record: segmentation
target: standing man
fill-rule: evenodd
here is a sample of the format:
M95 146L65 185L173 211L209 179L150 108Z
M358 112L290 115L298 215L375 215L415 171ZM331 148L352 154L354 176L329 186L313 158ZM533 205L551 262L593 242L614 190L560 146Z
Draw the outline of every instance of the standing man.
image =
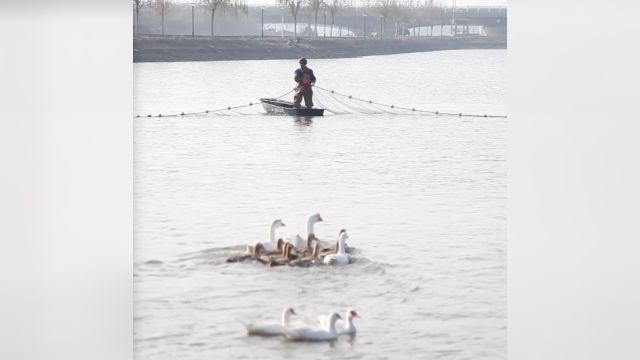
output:
M294 97L294 105L299 108L303 97L305 102L305 106L308 108L312 108L313 106L312 98L313 94L312 87L315 83L316 79L313 73L313 70L306 66L307 62L307 58L302 58L299 60L300 68L295 70L295 75L294 79L298 85L294 88L295 92Z

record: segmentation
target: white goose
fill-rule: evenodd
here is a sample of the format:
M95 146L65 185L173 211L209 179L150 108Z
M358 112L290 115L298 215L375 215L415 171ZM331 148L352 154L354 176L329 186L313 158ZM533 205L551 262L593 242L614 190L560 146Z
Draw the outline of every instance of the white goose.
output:
M287 308L283 310L281 322L280 324L276 323L265 323L253 324L245 325L247 329L248 335L267 336L276 336L284 334L284 329L289 326L290 320L290 315L296 315L295 311L291 308Z
M354 334L356 333L356 329L353 323L353 318L357 317L360 318L359 314L354 310L353 309L349 309L346 313L345 315L347 319L347 321L342 321L341 327L340 325L337 329L338 334Z
M329 317L329 322L328 327L307 326L295 328L287 327L284 330L284 335L288 340L299 341L334 341L337 337L336 326L336 321L342 317L336 313L332 313Z
M336 328L337 334L349 334L351 335L356 333L356 329L353 323L353 318L357 317L360 318L359 314L353 309L348 309L345 314L345 319L339 320L336 324ZM316 323L322 326L328 326L329 322L329 318L325 316L317 317Z
M340 232L338 243L338 247L336 253L326 255L323 260L324 264L331 265L345 265L349 264L349 258L346 252L346 241L348 237L346 230Z
M267 252L273 252L278 251L278 242L275 236L275 232L277 228L286 226L281 219L277 219L272 222L270 229L270 238L269 242L259 242L262 246L263 250ZM253 253L254 246L248 245L246 252L249 253Z
M305 238L298 234L290 241L294 244L295 248L301 251L310 250L308 247L309 246L308 241L310 235L315 234L314 229L314 225L315 223L323 221L322 217L319 213L315 213L310 215L307 221L307 233Z
M336 253L338 250L339 245L339 241L337 239L334 244L328 245L323 245L323 247L320 252L320 256L323 257L329 254ZM351 250L345 239L344 247L343 247L346 253L350 253ZM339 233L338 239L341 235L347 231L345 229L341 229Z

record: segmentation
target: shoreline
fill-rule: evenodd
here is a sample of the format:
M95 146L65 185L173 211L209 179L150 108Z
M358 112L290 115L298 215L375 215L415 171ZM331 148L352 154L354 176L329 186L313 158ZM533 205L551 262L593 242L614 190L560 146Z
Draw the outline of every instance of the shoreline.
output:
M215 37L172 35L167 36L151 35L134 35L133 40L133 63L152 62L220 61L242 60L296 59L302 57L315 59L348 58L367 56L448 50L481 49L507 49L507 35L486 37L482 36L434 37L359 38L301 38L296 42L293 38L269 37Z

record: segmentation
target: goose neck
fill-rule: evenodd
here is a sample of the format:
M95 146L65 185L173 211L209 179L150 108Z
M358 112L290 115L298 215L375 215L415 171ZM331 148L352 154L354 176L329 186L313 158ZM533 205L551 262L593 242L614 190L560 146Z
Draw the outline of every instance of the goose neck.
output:
M285 310L282 315L282 326L287 326L290 320L290 312L286 310Z
M309 218L307 222L307 236L314 234L314 227L315 221L313 218Z
M349 316L348 315L347 327L346 327L348 330L352 330L354 327L353 321L353 317Z
M331 316L329 326L329 330L331 333L335 333L336 331L336 327L337 317L335 316Z

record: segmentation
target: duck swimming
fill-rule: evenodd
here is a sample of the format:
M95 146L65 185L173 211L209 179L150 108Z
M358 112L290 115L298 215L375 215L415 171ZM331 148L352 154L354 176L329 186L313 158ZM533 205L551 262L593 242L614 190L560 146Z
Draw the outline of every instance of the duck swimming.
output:
M359 314L354 310L350 309L346 312L345 316L347 320L345 321L341 321L339 325L336 329L338 334L348 334L352 335L356 333L356 329L353 323L353 318L357 317L360 318Z
M246 325L248 335L253 336L276 336L284 334L284 329L289 326L290 320L290 315L296 315L294 309L290 308L284 309L282 314L281 323L264 323L252 324Z
M329 314L329 322L327 327L309 326L299 327L295 328L289 327L285 327L284 332L285 337L289 340L296 341L331 341L336 340L337 337L336 324L337 319L343 319L336 313Z
M341 231L339 237L338 241L338 245L336 253L332 254L326 255L323 260L324 264L331 265L345 265L349 264L349 258L346 252L345 248L348 237L346 231Z
M314 213L309 216L307 222L307 235L306 240L299 234L294 237L291 242L293 243L296 249L301 252L311 251L308 241L310 235L315 234L314 227L315 223L319 222L324 221L319 213Z
M280 255L269 256L266 263L269 267L286 265L290 261L298 257L291 253L293 246L290 242L286 242L284 246L284 252ZM262 257L263 260L266 257Z
M323 263L321 258L319 256L320 243L315 243L313 251L311 255L302 258L291 260L288 264L290 266L307 267L315 265L318 265Z
M292 251L291 253L299 257L311 255L313 251L315 243L319 243L319 241L313 233L308 235L306 246L302 248L296 248L294 245L291 250Z
M356 329L353 323L353 318L357 317L360 318L359 314L353 309L350 309L346 311L343 319L338 321L336 324L336 330L338 335L345 334L353 335L356 333ZM315 322L321 326L328 326L329 320L326 316L322 316L317 318Z
M323 257L328 254L335 253L337 252L339 245L337 240L333 245L326 247L321 251L320 255ZM345 241L345 245L344 248L346 253L351 253L351 249ZM339 238L342 233L346 233L346 229L341 229L339 233Z
M270 238L269 242L258 242L263 246L264 251L269 252L274 252L278 251L278 243L275 236L275 231L280 227L284 227L286 226L281 219L275 219L272 223L270 229ZM248 245L246 252L249 253L253 253L254 246Z
M258 260L259 260L260 256L260 254L263 248L261 243L257 243L255 247L253 247L252 252L247 254L247 253L230 257L226 259L226 263L240 262L251 259Z

